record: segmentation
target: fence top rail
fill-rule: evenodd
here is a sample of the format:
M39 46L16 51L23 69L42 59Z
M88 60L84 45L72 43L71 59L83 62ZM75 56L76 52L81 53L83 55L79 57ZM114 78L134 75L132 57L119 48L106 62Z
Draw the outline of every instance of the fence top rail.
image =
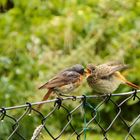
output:
M119 93L117 93L111 94L111 97L116 96L125 96L132 95L134 93L140 93L140 90L134 90L134 91ZM4 108L4 110L10 110L15 109L24 108L29 106L29 104L25 103L27 104L20 105L9 107L2 107L0 110L1 112ZM56 99L46 100L48 101L42 101L30 103L31 106L42 104L54 102L58 100L58 98L54 98ZM87 95L86 98L100 98L108 96L109 95L106 94L102 95ZM61 99L63 100L70 100L74 98L71 96L69 97L65 97ZM82 96L75 96L76 100L79 99L80 99L84 98L83 94Z

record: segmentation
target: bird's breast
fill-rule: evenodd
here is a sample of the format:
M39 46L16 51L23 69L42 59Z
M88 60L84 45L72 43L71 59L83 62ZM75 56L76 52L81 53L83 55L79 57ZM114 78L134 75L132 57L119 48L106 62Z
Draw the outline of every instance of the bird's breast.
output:
M121 83L122 82L115 77L116 76L111 75L111 76L105 79L95 79L97 80L93 79L90 79L90 81L88 81L89 86L95 91L99 93L103 93L102 94L106 93L106 94L114 92L118 87Z
M79 86L79 84L77 83L71 83L60 87L56 87L55 90L62 94L67 94L71 92Z

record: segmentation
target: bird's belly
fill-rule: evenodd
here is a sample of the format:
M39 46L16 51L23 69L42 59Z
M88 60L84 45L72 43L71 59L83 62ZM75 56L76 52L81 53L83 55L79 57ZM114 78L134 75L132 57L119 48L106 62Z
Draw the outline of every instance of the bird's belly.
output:
M101 80L103 79L101 79L95 82L92 86L93 90L99 93L103 93L104 94L105 93L106 94L114 92L118 87L121 83L120 80L116 79L118 78L112 77L109 79Z
M74 84L70 83L70 84L62 86L63 87L56 87L55 89L57 93L63 94L67 94L71 92L76 88L79 86L76 84Z

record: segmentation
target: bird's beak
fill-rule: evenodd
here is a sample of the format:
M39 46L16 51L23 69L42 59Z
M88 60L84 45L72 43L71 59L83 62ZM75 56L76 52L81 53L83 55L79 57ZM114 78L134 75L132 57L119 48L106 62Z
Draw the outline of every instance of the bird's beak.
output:
M91 76L91 71L89 69L85 69L84 72L84 74L87 78L90 74Z

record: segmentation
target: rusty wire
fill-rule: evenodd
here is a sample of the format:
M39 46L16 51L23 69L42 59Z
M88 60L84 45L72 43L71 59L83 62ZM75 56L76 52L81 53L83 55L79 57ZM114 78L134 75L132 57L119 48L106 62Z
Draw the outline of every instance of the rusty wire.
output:
M136 138L132 131L135 126L139 121L140 117L140 113L136 116L135 117L131 123L129 123L124 119L122 114L123 110L123 105L132 99L133 101L137 99L139 103L140 101L140 97L139 99L138 93L140 93L140 90L136 90L128 92L116 94L104 95L98 96L100 95L88 95L76 96L76 100L74 101L73 101L73 97L69 97L59 98L54 99L40 102L31 103L27 103L23 105L21 105L10 107L4 107L0 109L0 117L1 123L0 121L1 124L6 117L12 121L11 131L9 135L7 137L8 140L13 140L14 136L18 137L18 140L28 140L20 130L19 132L20 126L20 124L21 120L25 118L25 116L29 115L33 112L40 117L41 122L38 128L31 140L36 140L40 134L41 130L45 130L52 139L53 140L61 139L61 136L64 134L67 127L70 127L73 132L72 136L73 135L75 135L75 139L80 140L82 135L88 131L89 129L89 125L93 123L93 124L97 125L100 130L104 140L108 140L109 139L107 134L111 129L115 122L118 120L124 125L126 131L126 135L124 139L126 140L130 138L134 140L136 139ZM48 119L52 116L53 116L55 112L59 111L60 110L64 110L67 123L66 124L65 123L63 128L57 136L54 136L54 132L49 131L49 127L47 124ZM104 105L108 106L106 105L109 103L116 107L115 108L116 113L114 117L108 126L105 128L99 120L98 113L100 112L100 108ZM81 109L82 108L86 114L86 110L87 107L90 111L91 115L91 119L85 122L83 128L79 131L74 127L72 122L74 121L73 115L76 111ZM53 108L49 113L45 114L44 114L40 111L36 110L34 106L41 104L46 104L48 103L54 103L54 107ZM18 112L18 109L24 109L24 112L17 118L12 115L10 115L9 111L12 110L17 110ZM64 101L69 101L73 102L77 102L77 105L71 110L69 109L67 105L65 105ZM91 105L88 99L92 99L92 98L96 100L100 98L100 102L95 106ZM123 97L123 100L119 103L113 100L114 98L119 96L119 97ZM87 116L85 115L85 120ZM80 100L81 102L78 101Z

